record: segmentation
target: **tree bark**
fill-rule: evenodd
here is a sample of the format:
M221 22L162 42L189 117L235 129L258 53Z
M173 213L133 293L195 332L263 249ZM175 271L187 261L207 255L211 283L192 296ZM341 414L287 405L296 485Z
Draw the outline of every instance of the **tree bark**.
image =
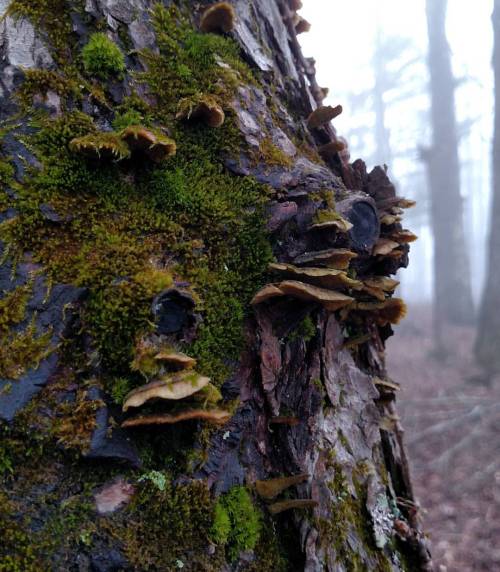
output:
M495 309L500 301L500 290L498 286L500 282L500 159L500 28L500 3L495 1L492 19L494 34L494 44L493 59L495 94L495 112L492 157L493 176L492 183L492 204L491 209L487 272L485 286L481 302L475 351L477 361L487 374L494 374L500 372L500 358L498 354L498 343L500 335L500 319Z
M393 404L398 386L387 377L383 344L404 312L403 302L391 297L396 284L387 277L407 262L408 246L398 216L405 205L380 167L368 174L362 160L349 165L347 149L319 158L318 148L338 139L331 124L309 130L307 118L321 103L312 63L302 56L296 37L297 18L292 4L281 0L237 0L206 13L209 3L90 0L84 2L15 0L1 25L2 196L0 334L1 338L0 387L2 501L0 567L9 570L430 570L430 559L414 500L401 427Z
M431 199L431 218L434 241L434 308L436 327L441 328L444 323L469 324L474 316L471 288L469 263L465 241L464 231L462 198L460 192L460 171L455 113L454 82L451 64L450 50L446 37L445 27L447 0L426 0L429 43L429 60L432 128L433 132L432 146L422 155L427 164Z

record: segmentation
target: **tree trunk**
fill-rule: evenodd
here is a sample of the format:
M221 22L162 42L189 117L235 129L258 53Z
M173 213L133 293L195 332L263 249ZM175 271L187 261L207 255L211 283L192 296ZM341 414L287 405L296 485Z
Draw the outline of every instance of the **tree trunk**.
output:
M321 95L311 64L300 54L295 28L306 27L283 0L235 0L232 8L225 2L206 13L207 3L94 0L14 0L1 26L2 150L0 329L1 505L0 568L8 570L429 570L430 562L411 487L401 427L393 405L397 385L386 376L383 343L404 313L403 302L390 297L396 284L386 277L407 262L407 236L399 223L399 208L406 206L380 167L368 174L361 160L350 166L345 148L340 154L321 146L337 140L334 129L320 120L325 108L309 118Z
M493 63L495 83L495 116L492 155L493 181L487 273L484 291L481 302L475 351L477 361L487 374L496 374L500 372L500 358L498 350L500 338L500 318L496 310L500 301L500 159L500 21L500 2L495 0L493 16L494 42Z
M427 0L427 16L429 43L429 60L433 138L432 147L422 155L427 164L431 198L431 220L434 239L434 310L436 327L441 328L444 323L466 324L470 323L474 315L471 288L469 264L464 233L462 198L460 192L460 168L459 164L455 114L454 81L451 65L450 50L446 37L445 28L447 0Z

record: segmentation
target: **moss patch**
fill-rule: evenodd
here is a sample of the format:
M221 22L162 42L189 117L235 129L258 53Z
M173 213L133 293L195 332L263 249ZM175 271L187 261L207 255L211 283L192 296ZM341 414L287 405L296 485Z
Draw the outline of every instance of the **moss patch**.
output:
M81 55L85 71L90 75L103 79L113 76L120 77L125 70L125 63L124 56L119 47L105 34L100 32L96 32L91 35L87 44L83 47Z

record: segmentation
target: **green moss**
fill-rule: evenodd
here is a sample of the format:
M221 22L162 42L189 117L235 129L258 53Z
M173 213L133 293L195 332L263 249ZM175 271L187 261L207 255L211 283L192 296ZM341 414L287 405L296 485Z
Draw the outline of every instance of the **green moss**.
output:
M200 481L193 481L187 484L174 486L168 475L158 483L158 474L153 479L149 478L139 483L137 494L128 514L126 529L120 532L127 556L131 564L142 570L173 570L177 560L188 561L193 565L207 560L206 548L209 541L209 534L213 517L213 506L206 484Z
M259 162L263 162L266 166L276 166L291 167L293 164L293 159L285 153L276 145L272 141L271 137L266 137L259 143L259 150L256 158Z
M143 124L144 120L144 116L138 111L134 109L130 109L122 113L118 113L115 117L113 121L113 127L116 131L120 131L130 126Z
M16 288L6 294L4 298L0 300L0 377L16 380L20 377L30 368L36 368L41 360L48 356L51 350L50 343L52 335L51 329L41 334L35 325L34 319L21 330L18 326L25 320L26 306L32 292L32 285L28 284Z
M238 486L232 488L229 492L221 496L218 501L215 510L216 519L211 530L212 537L215 541L225 545L229 559L234 560L242 551L254 549L260 537L262 526L262 516L260 512L254 505L251 496L245 487Z
M211 537L215 543L224 545L228 542L231 531L231 520L228 511L220 500L215 506L214 513L214 521L210 533Z
M306 343L315 337L316 333L316 326L310 315L306 316L290 334L289 337L289 341L303 340Z
M92 158L111 158L115 160L122 160L130 157L131 152L126 143L121 139L119 135L113 132L105 132L101 133L91 134L75 138L70 141L69 147L71 151L82 153Z
M87 44L83 47L81 55L85 71L90 75L103 79L113 76L121 77L125 69L125 62L123 54L118 46L103 33L97 32L91 35Z
M24 17L28 19L32 22L36 29L42 32L47 36L53 57L58 64L68 69L71 62L71 54L73 42L72 33L72 27L70 11L79 9L81 4L80 0L11 0L8 10L14 17Z
M28 110L33 103L34 98L37 94L46 97L48 92L51 91L57 94L61 98L63 107L64 107L70 97L77 101L81 99L81 89L77 81L73 78L68 78L52 70L40 69L29 69L24 72L25 74L24 80L17 94L18 99L24 109Z

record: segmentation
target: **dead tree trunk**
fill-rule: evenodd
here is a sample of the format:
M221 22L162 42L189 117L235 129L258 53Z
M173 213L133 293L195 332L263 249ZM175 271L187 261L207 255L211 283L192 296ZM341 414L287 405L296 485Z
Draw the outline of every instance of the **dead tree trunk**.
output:
M431 148L422 153L422 157L427 164L431 199L431 220L434 239L434 311L437 330L445 323L465 324L470 323L473 318L473 308L469 265L464 233L462 198L460 192L460 173L455 114L454 81L451 64L450 50L446 37L445 28L447 0L427 0L427 18L429 42L429 63L433 138Z
M495 115L492 154L493 181L488 256L488 267L484 291L481 302L475 351L477 361L487 374L495 374L500 372L500 358L498 350L498 343L500 339L500 318L496 310L500 301L500 159L500 21L500 2L495 0L493 16L494 42L493 63L495 83Z
M122 1L14 0L1 23L1 174L0 367L1 469L0 568L10 570L270 570L428 570L430 565L410 481L401 428L393 405L398 385L387 377L383 343L405 311L403 301L391 297L397 282L388 277L406 263L410 233L401 227L401 209L411 205L398 196L381 167L368 174L361 160L351 165L328 119L339 111L322 107L311 61L303 59L295 34L308 27L294 11L300 3L281 0L236 0L232 3Z

